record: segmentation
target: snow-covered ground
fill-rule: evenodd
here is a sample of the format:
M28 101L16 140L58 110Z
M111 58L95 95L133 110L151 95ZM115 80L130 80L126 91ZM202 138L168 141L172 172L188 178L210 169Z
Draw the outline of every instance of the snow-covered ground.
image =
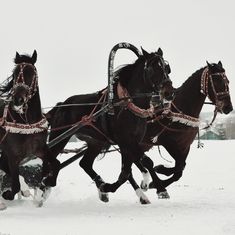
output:
M31 199L16 200L8 203L8 209L0 212L0 235L25 235L29 234L40 235L50 234L63 235L77 235L110 234L114 235L127 234L133 235L172 234L198 234L216 235L227 234L235 234L235 141L204 141L205 147L201 149L196 149L196 141L192 146L191 151L188 157L187 164L183 177L167 189L171 198L167 200L158 200L154 189L145 193L152 203L148 205L141 205L130 185L126 183L114 194L110 194L110 203L99 202L96 187L79 166L78 161L62 171L58 180L58 186L53 189L50 197L41 208L35 208ZM108 154L104 159L95 162L95 168L107 182L112 182L117 179L120 169L120 157L118 153ZM148 153L156 163L170 164L159 157L157 148ZM135 168L133 173L140 183L141 175ZM170 160L169 156L162 150L163 156ZM68 155L62 155L60 159L66 159Z

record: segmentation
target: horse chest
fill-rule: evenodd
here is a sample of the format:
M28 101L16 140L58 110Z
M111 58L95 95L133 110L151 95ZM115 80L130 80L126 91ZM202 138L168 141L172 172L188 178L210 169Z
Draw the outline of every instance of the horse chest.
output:
M147 122L146 124L146 119L140 118L125 110L116 118L115 122L113 122L112 131L114 134L115 132L115 138L126 142L130 142L134 139L138 141L136 142L140 142L144 136L145 130L146 132L146 128Z
M46 136L44 133L30 134L29 135L17 134L9 133L4 141L4 150L9 153L15 155L20 156L20 158L24 158L28 155L36 155L40 152L41 152L45 145L46 141Z

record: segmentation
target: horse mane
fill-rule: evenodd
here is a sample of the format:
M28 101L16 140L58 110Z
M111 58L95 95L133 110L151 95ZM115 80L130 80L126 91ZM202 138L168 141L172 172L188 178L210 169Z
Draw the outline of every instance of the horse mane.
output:
M120 83L123 87L127 87L130 80L133 74L132 74L134 69L141 63L145 60L144 56L140 56L135 62L131 64L127 64L122 66L116 71L115 72L115 80L120 82Z
M176 94L180 92L181 92L182 89L185 89L183 88L189 85L187 84L190 84L192 80L196 79L200 79L201 77L202 70L206 69L205 68L204 66L203 68L201 68L196 71L185 81L184 82L181 86L177 88L175 92Z
M9 77L4 81L0 84L0 96L7 95L8 95L9 92L13 86L13 77L12 75Z
M188 84L192 81L190 80L196 79L200 79L201 77L202 71L206 68L204 67L203 67L199 69L190 76L178 89L177 87L177 93L179 89L179 92L183 87L188 86ZM210 69L212 73L221 72L225 72L224 68L215 63L214 63L210 65Z

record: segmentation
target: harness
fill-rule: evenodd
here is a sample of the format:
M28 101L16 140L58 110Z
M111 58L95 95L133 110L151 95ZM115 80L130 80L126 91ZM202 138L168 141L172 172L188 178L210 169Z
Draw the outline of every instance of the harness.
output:
M210 95L208 91L209 87L209 82L210 82L215 101L216 102L213 102L215 106L215 109L213 118L211 122L207 127L203 128L204 129L209 128L213 123L216 117L217 113L219 109L219 98L229 96L228 81L227 77L224 72L214 73L213 74L209 73L209 68L207 67L203 70L200 83L200 93L201 93L207 97L212 101L212 97ZM184 132L193 131L191 130L181 130L168 127L170 126L165 125L160 122L161 119L166 118L170 119L171 123L176 122L178 122L190 127L197 128L199 128L200 121L199 118L184 114L174 103L174 101L172 101L168 107L162 110L162 114L148 122L153 122L157 121L163 128L159 134L153 138L153 143L157 142L159 136L166 130L176 132ZM224 81L225 86L225 90L222 92L217 92L215 89L214 83L212 77L212 76L217 75L221 76ZM178 112L173 112L170 107L174 107L177 111Z
M19 66L20 70L18 75L16 79L14 79L13 84L13 86L10 94L10 98L7 102L4 108L3 115L0 119L0 127L4 129L6 132L5 136L0 140L0 144L2 142L8 133L31 134L42 132L48 129L48 124L47 120L43 114L42 117L38 122L34 123L24 123L26 124L18 123L17 123L16 119L15 121L11 113L10 108L10 103L12 99L16 92L16 89L20 86L22 86L28 90L28 91L25 101L24 99L25 113L26 116L27 112L27 104L30 99L35 95L38 89L38 78L37 71L34 65L33 65L29 63L20 63ZM24 72L24 68L27 66L33 67L34 73L31 84L29 86L25 83ZM21 115L21 112L19 112L20 117L24 120ZM11 121L7 121L7 118L10 118ZM27 120L24 121L27 122Z
M117 92L119 99L123 99L127 100L123 102L126 102L126 109L127 109L137 116L143 118L153 117L154 115L154 107L151 103L150 106L151 107L147 109L143 109L137 106L131 101L130 96L126 88L123 87L119 82L117 86Z

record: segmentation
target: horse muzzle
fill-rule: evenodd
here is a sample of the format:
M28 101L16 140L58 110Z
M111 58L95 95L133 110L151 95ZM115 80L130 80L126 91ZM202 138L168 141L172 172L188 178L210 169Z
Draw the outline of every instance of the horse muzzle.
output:
M233 107L231 102L230 99L224 99L226 100L218 101L217 106L219 112L221 113L228 114L232 111L233 111Z
M233 106L231 105L229 106L224 106L222 110L224 114L228 114L233 111Z
M172 101L174 97L174 94L175 90L172 86L172 84L173 83L169 82L167 83L161 88L160 93L162 98L168 101Z

